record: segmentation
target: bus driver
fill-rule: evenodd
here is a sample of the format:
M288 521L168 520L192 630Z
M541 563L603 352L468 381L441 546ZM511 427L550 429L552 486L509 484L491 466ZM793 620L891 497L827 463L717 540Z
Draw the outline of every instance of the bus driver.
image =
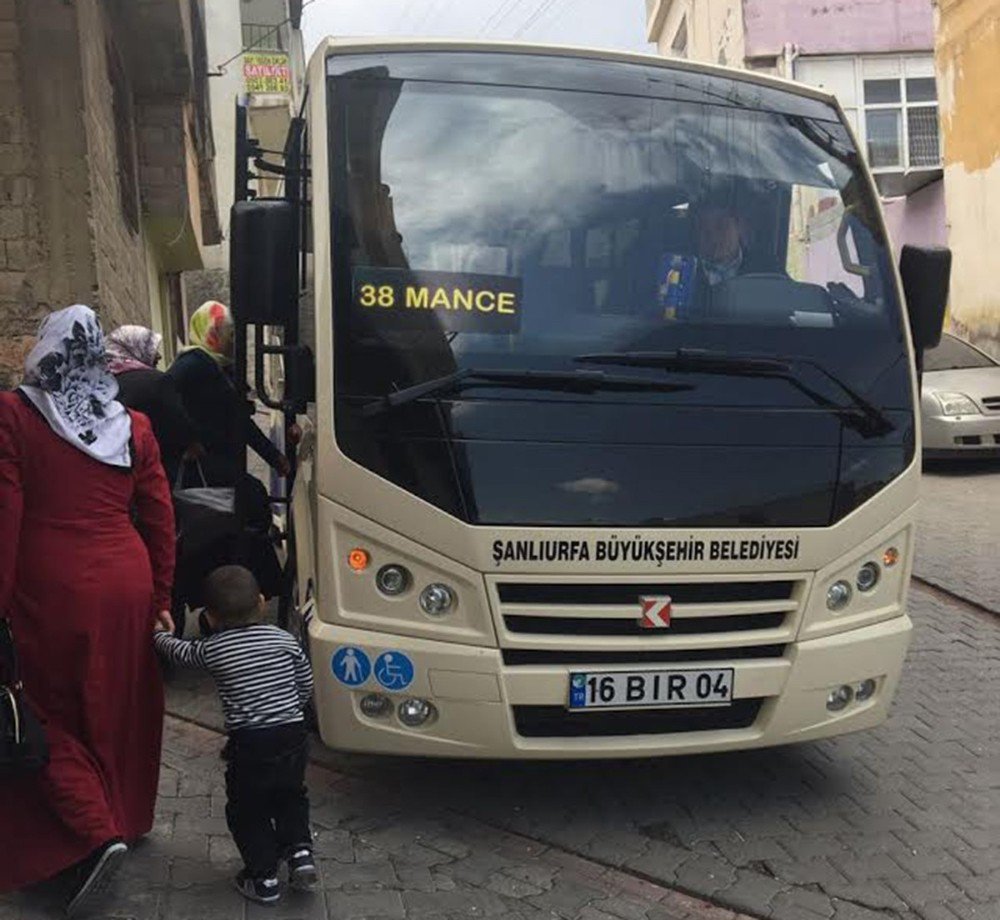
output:
M658 299L662 317L668 320L683 319L705 312L712 288L739 275L747 270L745 225L732 206L728 197L713 195L692 206L692 247L694 255L668 253L661 260L658 282Z

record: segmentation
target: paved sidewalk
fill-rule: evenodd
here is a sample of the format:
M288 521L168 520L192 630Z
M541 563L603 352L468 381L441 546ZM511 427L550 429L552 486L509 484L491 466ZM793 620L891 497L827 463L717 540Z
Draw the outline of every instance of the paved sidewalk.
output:
M419 777L405 786L392 787L318 767L309 768L309 783L323 887L313 895L289 892L278 907L249 905L228 884L241 865L225 826L220 734L168 717L156 825L151 835L134 849L117 881L92 916L104 920L345 920L379 918L394 920L448 920L455 918L495 918L505 920L752 920L530 839L486 827L473 818L460 816L423 797ZM50 891L0 899L1 920L41 920L60 916Z

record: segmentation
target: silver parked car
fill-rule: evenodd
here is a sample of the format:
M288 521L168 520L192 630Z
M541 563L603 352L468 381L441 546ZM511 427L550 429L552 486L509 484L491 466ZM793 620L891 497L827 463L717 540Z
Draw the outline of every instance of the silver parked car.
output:
M965 457L1000 457L1000 363L976 347L950 334L944 334L939 345L925 353L922 394L923 455L925 459Z

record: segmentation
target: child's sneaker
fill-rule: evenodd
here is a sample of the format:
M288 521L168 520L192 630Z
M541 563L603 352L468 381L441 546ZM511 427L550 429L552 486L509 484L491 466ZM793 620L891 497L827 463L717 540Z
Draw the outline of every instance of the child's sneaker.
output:
M262 904L272 904L278 901L281 895L277 878L251 878L245 871L241 871L234 879L234 884L237 890L247 899Z
M319 881L318 873L313 854L310 848L301 848L291 853L287 859L289 887L301 891L310 891L316 888Z

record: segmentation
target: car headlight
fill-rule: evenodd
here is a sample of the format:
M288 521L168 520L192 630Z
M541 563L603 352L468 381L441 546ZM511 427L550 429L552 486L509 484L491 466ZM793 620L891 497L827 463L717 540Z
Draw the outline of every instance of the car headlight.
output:
M949 392L936 392L935 396L941 405L943 414L947 416L956 416L970 414L980 414L978 407L969 397L961 393Z

